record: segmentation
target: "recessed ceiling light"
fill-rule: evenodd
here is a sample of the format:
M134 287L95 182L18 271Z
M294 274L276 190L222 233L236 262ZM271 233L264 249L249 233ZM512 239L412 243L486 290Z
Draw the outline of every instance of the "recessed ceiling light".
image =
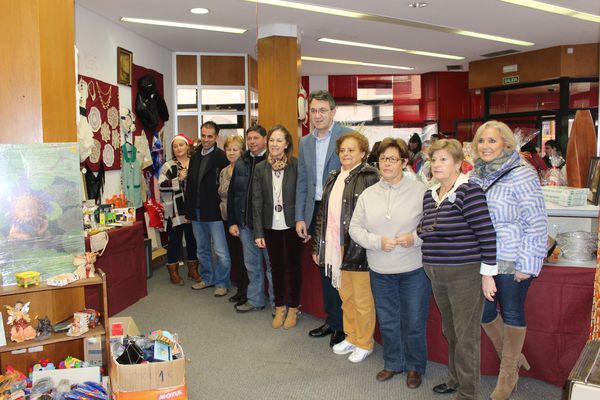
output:
M414 3L409 3L409 7L414 8L423 8L427 6L429 4L425 2L412 2Z
M393 69L408 70L413 70L413 67L390 65L373 63L357 61L350 60L336 59L306 56L302 56L301 59L307 61L325 62L330 63L335 63L351 65L369 66L376 67Z
M228 33L243 34L248 30L244 29L227 27L208 25L204 25L178 22L161 20L156 20L146 19L127 17L122 17L119 19L123 22L127 22L143 24L172 27L202 30L221 32Z
M600 23L600 16L598 15L582 12L564 7L554 5L538 1L528 0L501 0L501 1L521 6L535 9L551 13L553 13L580 19L598 23Z
M356 42L340 40L336 39L328 38L320 38L316 41L357 47L369 48L381 50L401 52L418 55L425 56L448 59L457 60L462 60L465 58L461 56L450 55L441 53L430 52L415 50L410 50L379 45Z
M209 13L209 10L205 8L194 8L190 9L190 12L194 14L205 14Z
M468 31L450 27L425 23L416 21L399 19L397 18L379 15L363 13L357 11L327 7L318 6L297 2L281 0L244 0L253 3L257 3L319 13L344 17L397 25L406 27L422 29L468 36L486 40L508 43L521 46L533 46L535 43L510 38Z

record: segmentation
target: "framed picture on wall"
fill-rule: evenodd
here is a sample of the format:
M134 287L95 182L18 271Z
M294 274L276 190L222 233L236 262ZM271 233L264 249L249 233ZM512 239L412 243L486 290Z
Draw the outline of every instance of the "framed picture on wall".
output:
M124 85L131 86L132 69L133 59L133 53L127 50L117 46L117 82Z
M588 173L587 184L588 189L589 187L588 200L595 205L599 205L600 193L600 157L592 157Z

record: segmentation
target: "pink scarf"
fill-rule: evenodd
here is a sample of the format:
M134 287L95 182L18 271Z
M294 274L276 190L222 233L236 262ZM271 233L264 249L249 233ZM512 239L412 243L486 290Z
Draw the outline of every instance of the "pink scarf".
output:
M341 228L341 216L343 200L343 196L345 185L345 181L351 170L345 171L341 170L330 193L328 202L327 217L327 225L325 235L325 275L332 278L332 286L339 290L341 286L341 268L343 253L340 236Z

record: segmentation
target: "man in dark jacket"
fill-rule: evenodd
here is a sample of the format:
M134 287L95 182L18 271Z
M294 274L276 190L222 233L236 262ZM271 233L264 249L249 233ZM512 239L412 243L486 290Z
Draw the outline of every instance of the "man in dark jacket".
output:
M201 265L200 272L202 281L191 286L193 290L199 290L214 286L216 286L214 294L218 298L226 295L230 286L230 276L231 263L222 219L219 206L220 199L217 191L220 171L230 164L223 150L219 149L216 145L219 128L214 122L208 121L201 126L201 145L190 158L185 198L186 202L186 217L192 221L192 226L197 245L197 254ZM214 264L212 255L213 249L216 257L216 264Z
M252 198L252 184L255 166L266 158L266 130L260 125L254 125L246 131L247 150L236 162L229 187L227 208L228 214L229 234L240 238L243 248L244 262L248 273L249 283L247 291L247 301L242 304L236 304L235 307L238 312L243 313L254 310L259 310L265 308L263 259L267 264L267 277L269 284L269 294L271 301L274 298L270 264L266 249L259 249L255 243L253 231Z

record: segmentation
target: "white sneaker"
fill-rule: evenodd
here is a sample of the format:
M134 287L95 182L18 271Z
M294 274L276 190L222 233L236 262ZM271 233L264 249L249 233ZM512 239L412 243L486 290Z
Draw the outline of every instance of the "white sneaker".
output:
M354 346L355 348L348 358L349 361L353 363L359 363L363 361L370 355L374 352L373 351L372 349L368 350L364 349Z
M351 353L357 349L357 347L346 340L343 340L343 341L333 346L332 349L334 353L339 355Z

